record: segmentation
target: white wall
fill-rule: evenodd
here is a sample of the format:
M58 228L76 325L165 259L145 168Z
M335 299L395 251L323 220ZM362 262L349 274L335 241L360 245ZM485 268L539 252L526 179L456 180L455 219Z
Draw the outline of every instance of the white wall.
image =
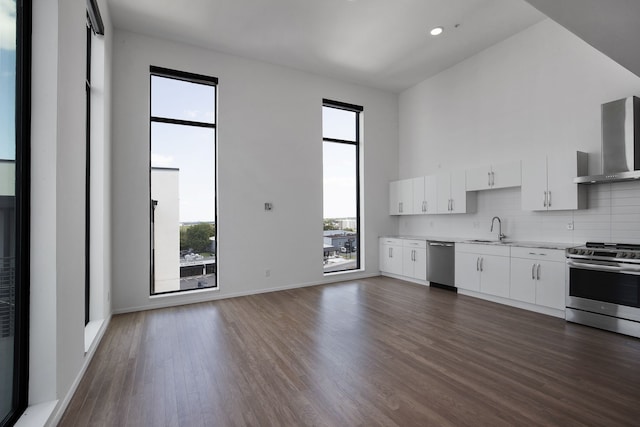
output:
M472 167L525 158L536 153L554 153L577 150L589 152L589 171L594 174L600 170L600 107L602 103L634 94L640 94L640 79L550 20L546 20L401 93L399 101L399 178L405 178L433 174L441 170ZM399 234L468 237L489 237L490 220L495 214L503 217L508 237L521 240L580 242L590 239L627 241L640 238L640 221L627 221L623 228L631 233L615 232L618 215L640 213L639 202L628 194L640 185L622 183L590 188L590 209L585 211L549 213L524 212L520 208L520 189L512 189L478 192L478 213L454 216L445 215L402 217L399 221ZM575 231L566 230L569 220L575 220ZM625 206L622 213L616 206Z
M85 125L85 78L86 2L74 0L33 0L32 120L31 242L29 406L58 400L58 415L87 365L84 343L84 307ZM101 253L96 257L96 270L104 293L110 293L109 246L110 222L109 156L99 156L109 152L110 39L112 30L105 0L99 1L107 33L101 48L106 59L96 74L97 87L101 91L102 107L94 106L96 133L94 139L98 156L93 170L96 187L91 189L96 202L91 210L102 213L94 218L96 228L99 232L96 240L108 255ZM111 314L108 305L101 310L103 316ZM98 305L109 304L103 300Z
M180 250L179 207L179 169L161 169L153 168L151 174L151 198L158 202L154 211L154 248L155 256L154 289L156 293L180 290L180 267L179 254Z
M387 213L387 182L397 176L397 95L337 81L285 68L117 30L114 46L113 222L113 307L115 312L121 312L288 287L325 282L321 246L323 242L321 109L323 97L364 106L363 158L363 209L366 275L378 274L377 234L393 232L396 226ZM219 77L218 148L218 269L220 290L149 298L149 68L150 64L158 66ZM264 212L264 202L273 202L272 212ZM264 277L267 269L271 271L270 277ZM356 275L339 276L345 279Z
M0 160L0 196L15 196L15 161Z

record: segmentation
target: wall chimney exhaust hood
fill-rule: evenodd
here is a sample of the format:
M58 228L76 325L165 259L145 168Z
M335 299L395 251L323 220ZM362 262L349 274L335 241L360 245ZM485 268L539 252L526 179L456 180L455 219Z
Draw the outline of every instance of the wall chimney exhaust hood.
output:
M606 103L601 105L602 129L602 148L601 153L602 174L598 175L584 176L575 178L574 182L580 184L590 184L625 181L640 179L640 98L633 96Z

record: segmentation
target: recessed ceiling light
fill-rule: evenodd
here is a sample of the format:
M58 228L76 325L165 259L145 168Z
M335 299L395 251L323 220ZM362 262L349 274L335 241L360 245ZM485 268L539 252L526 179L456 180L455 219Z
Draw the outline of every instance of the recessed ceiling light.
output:
M444 31L443 27L434 27L430 32L431 35L434 36L440 35Z

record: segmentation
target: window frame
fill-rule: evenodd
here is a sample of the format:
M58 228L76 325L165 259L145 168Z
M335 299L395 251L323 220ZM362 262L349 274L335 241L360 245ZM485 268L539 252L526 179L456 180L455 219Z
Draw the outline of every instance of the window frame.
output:
M149 293L151 297L206 290L215 290L219 289L218 243L218 181L217 177L218 149L217 115L218 107L218 77L209 76L151 65L149 76L149 193L150 207L149 205L150 225L150 274ZM161 123L214 129L214 151L215 155L214 172L216 177L214 191L214 197L215 209L214 216L216 244L216 285L211 287L159 292L154 292L155 274L155 252L154 237L155 207L158 201L151 199L151 181L152 169L151 161L152 139L152 123ZM154 76L211 86L215 86L214 113L214 119L213 123L185 120L152 115L151 109L152 103L152 81Z
M355 113L354 123L355 129L355 140L350 140L335 138L325 137L323 132L323 143L327 142L343 144L355 146L356 170L356 225L357 235L356 242L357 252L356 267L342 270L326 272L322 271L324 276L340 273L362 270L362 251L361 206L361 191L360 187L361 163L360 153L361 143L361 114L364 110L363 106L323 98L322 103L322 107L334 108Z
M16 147L15 160L15 271L15 299L13 383L12 407L4 418L0 420L0 426L11 425L16 422L28 406L29 350L29 317L30 251L30 230L31 146L30 142L31 132L31 52L32 4L31 0L16 0L16 59L15 126Z

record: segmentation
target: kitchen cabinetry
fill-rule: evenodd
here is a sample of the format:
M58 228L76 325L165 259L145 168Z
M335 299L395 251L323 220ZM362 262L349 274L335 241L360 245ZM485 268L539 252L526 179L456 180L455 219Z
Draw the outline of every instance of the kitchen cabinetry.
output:
M481 292L486 294L508 298L509 294L510 258L510 247L505 245L480 245L460 243L456 244L455 269L455 283L458 288Z
M437 209L437 213L453 214L454 213L468 213L475 212L477 196L475 192L467 192L466 187L466 175L464 170L448 172L436 175Z
M391 238L383 237L379 239L379 248L380 260L379 267L381 272L405 277L422 281L426 281L427 275L427 240L413 239Z
M516 300L560 310L565 310L565 256L564 251L532 248L513 247L511 251L511 265L510 298Z
M494 189L512 187L516 187L521 185L521 161L503 163L469 169L466 172L466 191L472 191Z
M390 215L398 215L413 214L413 179L403 179L405 180L392 181L389 185L389 203Z
M428 214L437 212L437 185L435 176L424 176L424 177L413 178L413 214Z
M403 269L403 240L395 238L379 238L379 267L381 271L393 274L402 275Z
M403 261L402 268L402 275L419 280L426 280L427 276L427 251L426 247L427 243L425 240L403 240L402 257Z
M573 179L578 176L587 175L587 154L582 152L572 152L565 155L557 154L531 157L522 161L522 209L535 211L558 210L572 210L586 208L586 187L574 183Z

